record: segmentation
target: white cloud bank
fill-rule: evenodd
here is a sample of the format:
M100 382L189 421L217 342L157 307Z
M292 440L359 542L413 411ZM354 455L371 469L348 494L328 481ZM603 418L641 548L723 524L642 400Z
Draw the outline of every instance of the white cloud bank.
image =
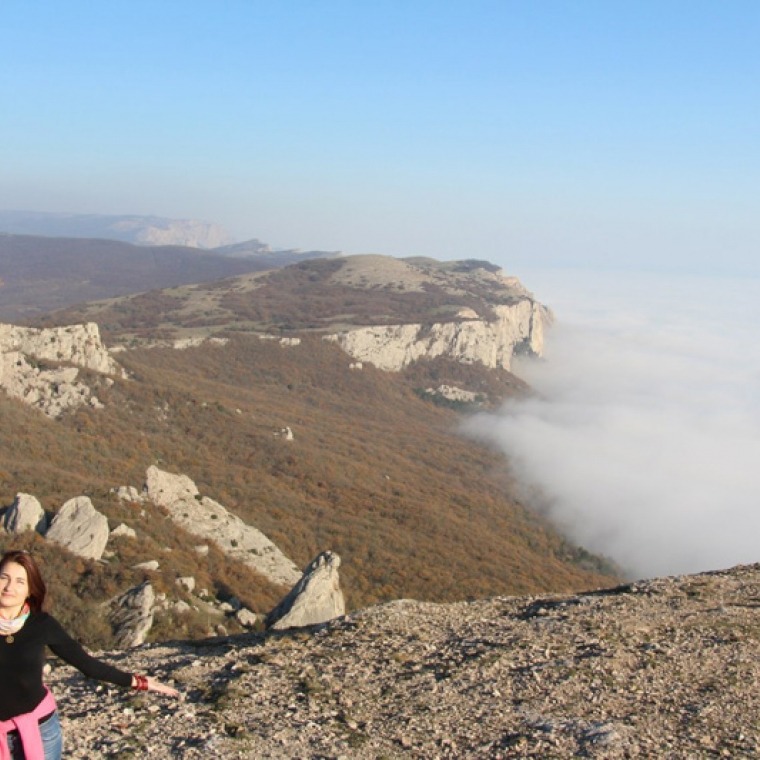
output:
M588 549L608 555L636 577L695 572L760 561L760 281L636 275L537 273L521 278L557 313L558 323L550 332L546 360L519 364L514 369L536 389L536 397L507 404L498 415L480 415L468 425L469 432L497 443L508 455L530 501L547 512L566 534Z

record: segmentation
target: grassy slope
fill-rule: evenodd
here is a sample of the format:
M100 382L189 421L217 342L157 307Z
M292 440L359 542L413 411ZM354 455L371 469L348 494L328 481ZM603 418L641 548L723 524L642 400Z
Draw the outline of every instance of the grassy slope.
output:
M306 262L279 272L160 291L74 308L44 318L45 325L97 320L107 343L138 344L144 339L228 330L228 346L205 345L184 351L142 348L117 355L134 379L109 385L92 374L105 410L84 409L55 422L18 403L0 397L0 421L9 433L0 452L0 504L9 504L18 491L35 494L51 512L71 497L86 493L116 526L122 520L138 529L138 542L118 539L111 564L73 562L64 552L37 541L76 629L89 603L142 580L139 572L128 569L137 561L159 558L162 570L153 581L176 596L175 577L192 574L208 589L234 592L255 610L268 611L284 591L213 551L207 561L192 552L195 540L174 529L162 514L118 502L109 490L118 485L141 486L149 464L191 477L202 491L263 531L302 567L323 549L339 552L343 585L350 608L399 597L444 601L493 595L581 589L610 583L610 576L582 568L602 568L597 559L567 543L543 521L517 501L505 458L457 433L465 409L436 405L420 390L446 383L474 390L492 403L527 389L508 372L438 360L416 363L402 373L386 373L369 366L351 371L347 355L318 337L320 331L345 323L429 322L456 314L464 306L487 315L492 304L513 298L512 289L482 275L472 262L444 265L429 261L420 271L386 257L361 257L346 260ZM254 328L303 337L301 345L288 348L248 332ZM158 632L202 634L199 622L176 619L159 623ZM94 642L108 640L102 628L86 632ZM286 441L275 433L291 427L296 440Z
M192 477L202 494L215 499L264 532L301 566L327 547L342 555L342 584L351 608L397 597L442 600L592 587L610 581L569 561L572 548L513 498L505 460L456 433L461 414L421 399L413 389L424 378L382 372L370 367L353 372L341 350L314 337L293 348L243 335L224 347L205 346L184 351L164 349L144 350L119 355L135 379L98 390L106 409L81 411L54 422L14 401L0 400L0 421L10 434L0 452L0 503L9 505L18 490L34 494L52 511L67 499L85 493L113 520L135 525L145 537L138 548L123 539L116 545L122 559L131 563L161 555L165 586L178 574L195 574L218 587L239 570L228 566L212 573L188 550L193 541L167 528L165 519L156 513L141 521L134 507L118 503L108 490L119 485L141 486L146 468L151 464ZM232 590L260 610L268 609L281 591L251 574L241 574ZM135 579L130 576L91 582L93 598ZM288 442L274 434L288 426L296 438ZM171 556L161 554L166 545L175 547Z

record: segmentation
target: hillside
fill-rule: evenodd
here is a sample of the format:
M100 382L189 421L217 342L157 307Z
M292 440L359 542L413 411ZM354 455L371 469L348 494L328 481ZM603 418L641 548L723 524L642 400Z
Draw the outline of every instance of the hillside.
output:
M294 251L272 252L266 249L255 254L236 257L217 252L176 245L136 245L115 240L7 234L0 232L0 320L15 322L28 320L47 312L84 302L154 289L220 279L249 272L266 270L322 254L318 252L300 252Z
M503 456L459 434L462 416L527 389L504 367L457 359L474 346L490 357L493 337L484 327L493 323L505 331L507 349L539 350L535 340L540 307L520 284L483 262L398 261L381 256L303 262L278 271L106 301L46 317L46 323L98 320L127 378L80 370L80 378L97 392L99 406L82 406L50 419L20 402L0 397L0 421L14 433L0 451L0 504L9 505L19 491L35 495L51 513L69 499L84 493L115 527L120 521L138 530L139 544L118 541L108 564L49 562L60 567L59 589L77 586L98 601L140 579L133 564L160 558L162 570L152 579L165 591L196 562L191 540L162 521L141 519L139 506L120 503L111 490L124 485L140 489L150 464L190 477L202 492L263 532L301 568L325 548L341 556L341 577L349 609L402 597L445 602L494 595L588 588L610 583L613 571L604 561L567 542L544 520L519 501ZM447 353L420 357L398 371L384 371L366 362L354 362L330 337L335 330L363 329L384 322L414 323L423 343L448 324L461 331L477 329L474 344L460 343L457 331ZM283 591L216 557L197 568L209 585L242 598L251 609L265 613ZM518 336L498 310L529 307ZM72 622L88 640L107 643L107 632L85 630L87 621L72 615ZM172 627L205 633L197 621L166 620L154 634ZM213 334L216 340L174 348L174 340ZM76 577L86 570L89 581L84 587ZM56 362L31 360L40 367ZM292 441L280 434L289 428Z
M343 558L342 576L350 607L405 596L436 600L472 598L486 594L522 592L597 585L605 580L575 563L586 556L568 544L512 496L505 464L498 455L458 435L459 412L420 397L404 375L393 375L368 367L360 373L350 370L339 348L316 339L294 349L255 337L237 336L226 346L131 351L118 357L133 378L97 388L103 409L82 408L53 421L15 401L0 398L0 416L4 429L15 431L0 451L0 503L9 505L18 491L32 493L52 512L70 497L86 493L108 517L135 525L152 538L129 550L129 561L153 559L167 538L165 525L137 523L128 508L117 503L109 490L120 485L141 486L149 464L190 475L200 489L264 532L302 567L322 549L331 548ZM256 610L266 611L272 592L260 597L255 588L246 592ZM295 439L288 442L274 435L289 426Z
M757 615L760 598L760 564L720 572L645 581L592 593L530 597L500 597L446 606L401 600L363 610L318 630L221 638L193 643L177 641L110 655L124 669L152 673L177 685L184 697L178 702L154 695L138 696L114 688L98 691L68 667L55 667L49 680L61 707L64 734L72 758L143 757L149 747L153 757L215 758L466 758L481 759L586 757L613 760L628 758L752 758L760 756L760 630Z
M326 332L353 326L420 322L426 325L444 321L464 322L474 316L493 318L494 309L533 298L516 278L506 276L497 266L481 261L440 262L430 259L396 259L387 256L364 255L303 261L279 269L169 289L158 289L63 310L38 324L54 324L96 321L110 344L128 344L132 341L157 337L172 339L190 334L206 335L227 330L285 335L306 331Z

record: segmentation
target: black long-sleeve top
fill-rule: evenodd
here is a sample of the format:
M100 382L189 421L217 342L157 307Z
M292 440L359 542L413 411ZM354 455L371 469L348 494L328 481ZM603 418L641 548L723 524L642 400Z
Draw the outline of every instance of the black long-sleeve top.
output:
M54 617L44 612L32 612L19 632L13 635L11 643L6 636L0 636L0 721L32 711L44 698L45 692L42 677L46 647L88 677L126 687L131 685L132 675L97 659L88 654L81 645L69 636Z

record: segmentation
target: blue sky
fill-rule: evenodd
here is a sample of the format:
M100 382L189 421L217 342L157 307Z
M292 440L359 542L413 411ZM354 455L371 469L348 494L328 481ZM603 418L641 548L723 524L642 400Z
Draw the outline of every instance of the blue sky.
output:
M759 273L760 216L755 209L760 190L760 2L661 0L654 2L501 0L370 2L145 1L67 2L4 0L0 6L0 208L85 213L139 213L219 222L238 238L257 237L275 246L457 258L488 258L519 275L522 269L543 266L633 268L694 272Z

